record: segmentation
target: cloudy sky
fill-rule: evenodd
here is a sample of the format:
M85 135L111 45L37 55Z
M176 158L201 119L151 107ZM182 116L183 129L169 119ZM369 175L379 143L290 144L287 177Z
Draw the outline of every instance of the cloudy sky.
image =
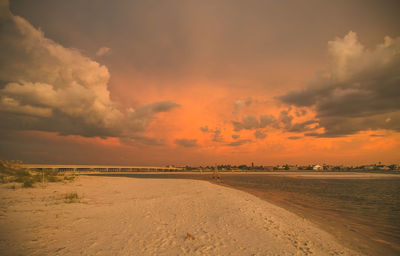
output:
M165 1L47 0L0 0L0 154L0 158L21 160L32 163L81 163L160 165L202 165L220 163L243 164L335 164L400 163L400 19L398 13L400 6L397 0L279 1L206 1L169 0Z

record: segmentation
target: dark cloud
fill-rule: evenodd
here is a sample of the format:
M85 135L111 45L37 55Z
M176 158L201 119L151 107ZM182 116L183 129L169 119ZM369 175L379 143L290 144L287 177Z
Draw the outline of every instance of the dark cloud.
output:
M307 111L303 109L299 109L301 110L296 110L295 114L296 114L297 117L300 117L306 115Z
M282 124L283 128L287 130L291 128L292 127L292 123L293 117L294 116L290 115L288 110L282 110L280 113L279 118L279 122Z
M307 132L307 136L332 137L338 137L356 133L360 131L384 129L400 131L400 53L400 38L393 39L386 36L383 43L371 50L366 49L359 42L357 36L353 31L344 37L329 42L329 50L331 58L331 65L328 76L318 78L314 83L304 90L290 92L280 97L281 101L299 107L305 106L314 108L316 112L316 117L319 121L319 126L324 128L324 133ZM286 119L287 124L291 120Z
M298 136L289 136L288 139L293 140L297 140L302 138L304 137Z
M247 139L241 139L243 140L238 140L227 144L227 146L238 147L236 146L241 146L248 143L252 142L251 140Z
M213 140L215 142L221 142L223 141L223 137L221 133L221 130L219 129L216 129L214 132L212 141Z
M325 117L320 119L320 126L325 128L325 132L321 133L317 133L313 132L304 134L309 136L326 137L340 137L348 135L355 134L361 131L376 130L382 129L391 130L395 131L400 132L400 111L387 114L374 115L367 117Z
M30 131L13 131L0 129L0 156L4 159L10 159L21 160L25 163L37 163L44 164L49 163L54 164L58 163L69 164L89 164L142 165L157 165L162 166L175 163L167 152L169 150L164 147L162 151L156 151L160 148L155 148L136 141L126 141L124 137L121 144L115 143L110 144L109 140L95 139L97 140L77 138L76 136L58 136L53 133ZM154 158L150 162L146 158L150 156ZM135 146L133 147L128 147L124 145ZM159 157L163 158L161 161Z
M135 135L128 137L124 137L120 138L120 142L124 144L129 145L136 146L140 144L150 146L160 146L165 145L165 142L166 141L155 138L145 136L141 135L137 134L139 135Z
M233 126L235 131L240 131L244 129L249 130L261 128L264 128L269 125L273 123L274 123L275 119L272 115L261 115L259 119L256 116L252 115L243 115L242 117L242 121L238 122L239 121L232 121Z
M152 113L167 112L173 109L174 108L179 107L180 105L171 101L168 100L168 101L157 102L140 106L136 111L140 111L140 110L145 108L147 112L148 113Z
M264 128L268 126L269 125L273 124L276 120L275 120L274 116L270 115L261 115L260 118L260 128Z
M241 122L233 121L232 122L235 131L239 131L244 129L248 129L247 130L259 128L259 122L256 116L252 115L246 115L242 117L242 121Z
M145 131L148 126L155 116L155 114L162 112L167 112L175 108L180 106L172 101L164 101L162 102L157 102L149 104L142 105L135 109L130 109L128 110L126 123L131 127L130 132L140 132Z
M288 132L302 132L314 130L319 128L319 125L318 120L308 120L303 122L291 124L287 129Z
M377 134L371 134L370 137L385 137L385 135Z
M175 142L175 144L183 147L196 147L198 146L197 141L196 139L176 139Z
M324 134L322 133L312 132L308 132L303 134L306 136L317 137L324 137Z
M200 129L203 133L207 133L212 134L212 141L215 142L221 142L223 141L223 137L222 134L221 129L217 128L213 129L211 129L207 126L202 126L204 127L200 127Z
M201 129L200 130L205 133L209 131L209 130L208 126L203 126L199 128Z
M255 138L259 139L263 139L267 137L267 134L259 130L256 130L254 134Z
M371 37L382 33L395 34L399 33L398 1L311 1L307 3L296 1L289 2L268 0L262 1L231 0L211 1L161 1L156 4L152 1L130 0L119 0L117 4L107 0L85 1L43 1L19 0L10 2L14 11L32 21L35 26L40 27L52 38L66 46L84 49L94 54L106 42L106 46L112 49L111 66L116 70L122 69L140 71L145 77L177 78L185 76L208 76L229 77L234 81L243 78L260 78L264 81L275 75L273 68L265 68L266 61L277 62L289 57L306 60L320 57L323 53L323 42L338 33L343 33L343 28L357 27L361 33ZM341 14L341 22L337 22L337 13ZM325 22L317 22L322 16Z
M233 139L237 139L241 137L240 136L239 134L233 134L232 137Z
M234 127L234 131L238 132L244 129L249 130L255 130L260 128L264 128L269 126L278 129L282 129L289 132L302 132L315 130L319 128L318 120L313 120L315 119L305 121L298 123L293 123L294 116L290 114L290 109L286 110L282 110L277 118L272 115L261 115L259 119L253 115L247 115L242 116L242 122L235 121L231 121ZM260 131L255 131L258 135L262 136ZM260 136L256 138L261 138Z
M274 127L283 129L288 132L295 132L299 133L307 131L311 131L316 129L319 128L318 124L318 120L314 120L314 119L301 122L297 123L293 123L293 119L294 119L293 115L290 114L290 109L288 110L282 110L279 115L279 118L273 124Z
M56 132L62 135L70 134L91 137L95 136L106 137L130 137L136 133L145 131L157 113L169 111L180 105L170 101L165 101L142 105L135 109L130 109L124 112L117 108L117 103L111 100L108 85L110 76L107 68L90 59L77 50L65 47L45 37L43 32L35 28L26 20L18 16L13 15L8 9L7 1L2 1L0 16L0 47L3 51L0 60L0 118L4 121L0 124L0 128L23 130L36 130ZM103 49L103 56L107 50Z

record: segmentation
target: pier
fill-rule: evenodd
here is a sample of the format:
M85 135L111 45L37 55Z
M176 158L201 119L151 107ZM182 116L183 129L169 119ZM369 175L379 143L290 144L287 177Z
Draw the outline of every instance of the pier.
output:
M166 167L154 166L137 166L101 165L60 165L54 164L56 165L48 164L22 164L21 166L28 169L35 170L41 170L39 171L45 170L61 172L77 172L81 173L112 172L171 172L182 171L185 169L182 167L174 167L170 166Z

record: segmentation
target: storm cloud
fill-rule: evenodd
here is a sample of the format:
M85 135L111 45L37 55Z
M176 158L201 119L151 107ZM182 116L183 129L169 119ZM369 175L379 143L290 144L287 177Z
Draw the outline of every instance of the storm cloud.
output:
M267 137L267 134L262 131L258 130L256 130L254 134L255 138L259 139L263 139Z
M288 139L293 140L297 140L303 138L300 136L289 136Z
M210 134L213 142L223 142L224 138L223 137L222 132L220 128L210 129L207 124L206 126L199 127L201 131L206 134Z
M244 129L246 130L250 130L260 128L264 128L269 125L273 124L275 122L275 118L271 115L262 115L258 118L254 115L243 115L241 121L232 121L232 123L234 127L234 131L240 131Z
M223 137L220 129L217 128L213 133L213 137L212 141L217 142L221 142L223 141Z
M3 121L0 127L6 129L33 130L50 131L65 135L73 134L90 137L97 136L106 137L111 136L115 137L130 136L137 132L144 132L157 113L169 111L179 105L170 101L166 101L147 104L125 111L119 109L117 104L111 100L108 85L110 75L107 68L88 58L76 49L66 48L50 39L46 38L43 32L35 28L26 20L18 16L13 15L9 10L7 1L3 1L0 7L0 47L3 51L0 60L0 117ZM99 55L103 55L110 50L104 48Z
M151 146L161 146L165 144L165 141L163 140L138 134L127 137L120 138L120 142L127 145L135 146L140 145L140 146L144 145Z
M323 137L339 137L357 133L361 131L383 129L400 131L400 38L385 37L383 43L377 45L375 49L366 49L359 41L356 33L350 31L344 38L338 38L328 43L330 58L330 66L326 75L320 77L306 88L300 91L292 91L278 98L287 104L299 107L309 107L315 109L316 117L319 121L319 126L324 128L324 133L318 133L312 132L305 135Z
M198 146L197 141L196 139L177 139L174 141L176 145L184 147L196 147Z
M200 127L200 130L205 133L206 133L210 130L209 129L207 125L205 126Z
M293 122L294 118L290 111L291 110L282 110L276 118L272 115L262 115L258 118L254 115L243 115L241 121L232 121L234 131L238 132L242 130L256 130L255 135L256 138L263 138L263 132L257 129L263 128L270 127L277 129L281 129L288 132L301 132L312 131L320 127L317 120L313 119L301 122Z
M234 134L231 136L233 140L234 138L235 140L241 137L240 136L239 134Z
M227 144L227 146L236 147L241 146L248 143L252 142L252 140L248 139L240 139L242 140L237 140L233 142Z

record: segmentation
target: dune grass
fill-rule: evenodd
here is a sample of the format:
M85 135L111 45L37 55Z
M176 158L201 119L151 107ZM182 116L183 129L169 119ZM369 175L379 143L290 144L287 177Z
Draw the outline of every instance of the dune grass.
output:
M21 183L22 187L26 188L33 187L37 183L53 182L68 181L72 181L76 178L74 175L61 177L65 174L59 174L58 172L50 170L32 170L25 168L23 168L20 161L16 161L0 160L0 183L8 183L12 182Z
M74 192L69 192L65 194L64 195L64 202L67 203L79 203L81 198L78 194L77 192L73 191Z

